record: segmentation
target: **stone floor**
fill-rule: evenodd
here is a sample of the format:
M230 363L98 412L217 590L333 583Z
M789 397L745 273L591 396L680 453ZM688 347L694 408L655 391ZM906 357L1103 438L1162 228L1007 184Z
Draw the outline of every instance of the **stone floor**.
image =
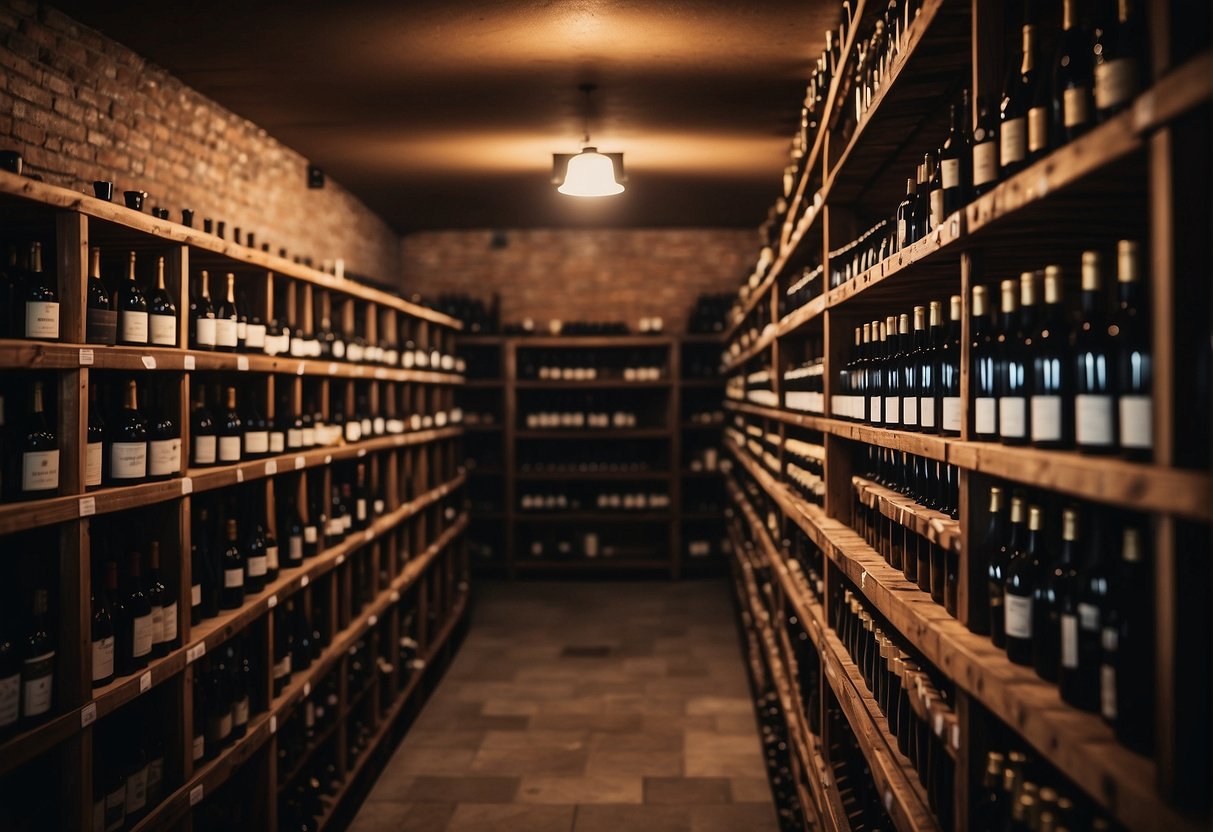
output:
M350 832L629 832L761 832L777 828L726 582L538 582L478 585L471 631L444 679L382 774L351 825Z

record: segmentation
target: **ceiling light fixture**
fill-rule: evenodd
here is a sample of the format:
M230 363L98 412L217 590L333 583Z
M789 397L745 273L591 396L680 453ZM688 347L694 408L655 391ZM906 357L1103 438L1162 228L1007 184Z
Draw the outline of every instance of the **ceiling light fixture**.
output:
M622 153L603 154L590 144L589 122L590 118L590 96L597 86L593 84L582 84L577 88L585 94L585 109L583 147L579 154L553 154L553 182L559 184L558 190L561 194L584 197L597 197L615 195L623 192L625 187L617 181L617 165L622 179Z

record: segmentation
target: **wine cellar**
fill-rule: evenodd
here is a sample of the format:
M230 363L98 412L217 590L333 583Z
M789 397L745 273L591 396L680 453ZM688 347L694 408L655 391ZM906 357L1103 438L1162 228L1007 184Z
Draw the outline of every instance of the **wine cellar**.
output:
M223 4L205 10L2 0L0 21L0 832L506 830L1033 832L1209 829L1213 814L1213 9L1179 0L815 0L811 3L450 4L315 6L284 20L269 4Z

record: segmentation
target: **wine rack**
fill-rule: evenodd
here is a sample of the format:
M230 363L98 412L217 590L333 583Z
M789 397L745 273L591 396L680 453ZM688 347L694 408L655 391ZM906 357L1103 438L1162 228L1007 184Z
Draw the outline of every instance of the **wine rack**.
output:
M43 382L60 454L59 487L52 497L0 504L0 550L15 573L25 574L37 550L41 586L51 596L46 626L54 652L52 707L39 719L22 719L0 733L0 793L15 794L40 777L38 818L1 817L0 825L93 829L95 811L105 812L110 769L128 767L127 745L148 754L150 791L121 829L203 829L217 816L240 828L280 828L295 816L285 793L314 756L336 748L329 762L334 786L319 797L312 823L327 829L348 814L349 795L401 728L401 715L415 713L453 651L466 618L468 595L467 520L460 417L454 394L464 381L453 355L458 321L352 279L340 278L165 220L9 173L0 173L0 221L12 237L41 240L60 304L60 340L0 340L0 365L16 389L33 376ZM119 562L151 533L161 542L161 575L177 611L176 639L144 666L93 686L90 594L105 584L97 558L106 550ZM167 479L85 488L90 387L125 387L129 379L142 391L151 386L179 431L181 463ZM330 313L357 343L387 349L374 359L196 350L189 311L201 269L235 274L254 314L278 317L295 331L318 332ZM162 255L168 291L177 309L176 346L114 346L85 342L89 251ZM206 467L192 467L192 405L197 391L231 386L253 395L272 433L288 431L274 409L298 416L306 406L336 425L329 439ZM280 544L281 567L238 605L191 622L201 565L192 562L201 536L220 537L217 512L203 525L202 512L220 506L228 518L250 508L262 506L266 529ZM206 740L194 692L235 644L248 670L239 735L195 759L192 739ZM282 507L297 500L315 525L342 473L347 500L356 467L361 488L357 524L322 531L314 553L289 563ZM272 677L278 611L304 604L322 637L306 664L278 685ZM324 742L296 747L289 771L278 771L279 728L293 723L322 684L336 691ZM27 397L9 395L9 425L20 424ZM147 749L130 737L150 723ZM238 794L248 807L234 811L224 796ZM407 343L418 358L397 358Z
M1194 184L1191 170L1207 172L1213 73L1207 36L1184 30L1182 4L1160 2L1141 7L1151 52L1144 75L1153 78L1125 109L1027 164L943 219L926 236L830 281L847 242L886 216L904 192L905 175L945 136L948 122L939 101L957 98L963 86L991 96L1018 41L1018 27L1007 24L1014 4L936 0L917 2L882 82L850 130L839 129L838 102L853 78L853 33L869 31L886 6L863 1L846 6L848 36L787 203L786 220L771 232L772 249L739 293L725 331L726 453L736 464L728 479L734 577L748 640L764 657L784 705L802 788L811 798L807 828L852 829L830 774L850 745L830 737L840 717L862 753L887 820L899 830L980 828L987 756L1021 748L1048 771L1070 812L1128 829L1200 829L1209 824L1207 730L1210 721L1208 567L1213 500L1207 418L1208 378L1196 379L1185 338L1208 338L1207 235L1210 198L1207 177ZM1095 246L1110 250L1118 238L1140 239L1150 303L1153 447L1145 460L975 440L970 326L972 289L1059 261L1076 276L1079 250ZM1153 594L1151 666L1139 668L1155 692L1152 712L1136 715L1154 725L1152 753L1130 750L1100 714L1072 706L1029 666L1017 665L984 634L986 577L981 544L991 486L1042 491L1049 505L1094 505L1093 515L1141 525L1152 580L1135 591ZM958 435L874 426L849 413L839 376L854 359L857 327L938 299L946 315L953 294L960 302ZM907 759L838 632L833 610L851 592L890 638L937 672L951 709L934 722L955 771L954 805L944 807ZM916 499L871 475L873 450L947 474L959 502ZM823 362L822 412L806 412L784 375ZM794 473L805 444L822 446L823 498L818 505ZM811 641L822 672L812 691L803 691L791 632ZM811 579L784 541L801 536L821 553L820 574ZM821 280L817 294L804 290L809 279Z

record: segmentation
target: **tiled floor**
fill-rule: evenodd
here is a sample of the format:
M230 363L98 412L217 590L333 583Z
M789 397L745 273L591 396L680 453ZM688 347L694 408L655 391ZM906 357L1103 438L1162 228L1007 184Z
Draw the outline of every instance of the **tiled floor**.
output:
M721 582L539 582L479 585L471 630L449 672L381 776L350 827L351 832L735 832L762 832L777 828L726 582Z

